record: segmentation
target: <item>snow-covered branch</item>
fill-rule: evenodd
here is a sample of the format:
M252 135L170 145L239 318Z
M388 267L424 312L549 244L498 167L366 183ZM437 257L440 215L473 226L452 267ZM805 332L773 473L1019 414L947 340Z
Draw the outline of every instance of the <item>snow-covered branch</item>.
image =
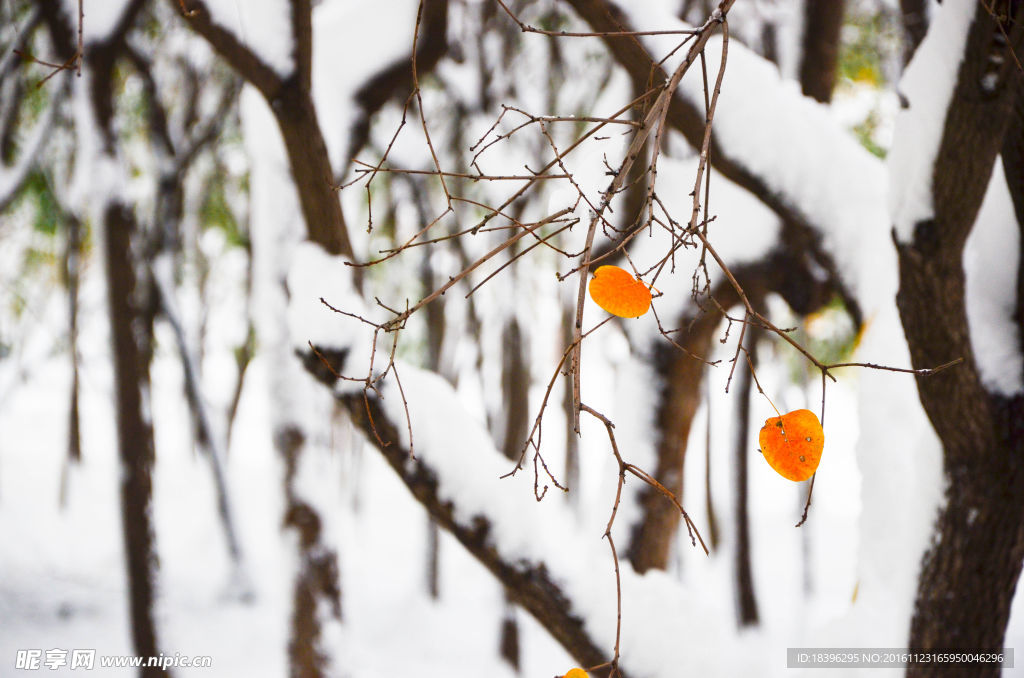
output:
M219 6L215 3L208 7L202 0L189 0L183 6L176 0L171 0L171 4L178 13L184 6L188 11L183 15L191 28L205 38L230 65L235 70L262 93L267 99L271 99L278 94L285 81L285 76L276 68L273 57L264 52L258 51L228 28L218 22L221 13L215 14L210 10ZM279 24L275 29L276 39L281 40L281 35L288 35L281 31ZM261 21L253 23L260 26L271 23ZM287 68L284 73L289 73L292 68Z
M299 56L298 77L282 76L283 63L268 56L279 51L257 51L233 32L217 22L218 18L202 0L190 0L186 6L171 1L177 11L187 6L184 16L192 28L207 40L214 49L245 79L260 91L273 112L284 141L309 238L331 252L352 255L352 249L345 222L333 183L334 174L322 130L319 124L311 90L311 5L307 2L294 2L288 19L294 34L302 40L292 48ZM259 26L271 26L276 33L271 11L260 14Z
M909 102L897 123L893 167L893 215L900 281L897 304L915 368L960 356L966 363L941 375L918 380L919 398L942 444L946 499L937 519L932 544L922 561L910 634L911 648L947 647L996 648L1003 645L1014 585L1020 575L1024 528L1024 476L1020 468L1024 414L1021 398L1020 318L1013 316L1017 303L996 301L1018 297L1020 232L1000 173L993 174L1009 125L1021 77L1016 55L1024 48L1024 7L1007 4L999 15L984 3L962 0L944 3L909 66L905 85ZM921 666L907 672L910 676L938 676L938 668ZM997 676L998 667L977 670L976 675Z
M293 302L288 318L296 347L310 372L334 391L369 444L376 447L419 503L507 588L513 600L530 612L582 665L593 666L610 661L615 643L616 605L614 562L598 526L590 533L568 510L567 504L553 500L536 502L532 478L527 474L501 479L513 465L496 447L489 433L462 404L450 384L438 375L395 360L393 372L366 390L356 381L338 380L334 373L364 375L373 340L367 324L355 317L372 315L359 301L343 261L307 244L299 248L289 279ZM704 633L726 632L719 614L699 607L678 584L661 571L639 576L628 564L621 562L623 616L621 664L624 676L673 676L672 668L701 657L705 649L678 642L702 628ZM329 289L340 305L355 311L352 316L335 314L316 301L316 290ZM301 343L306 337L316 346L319 356Z
M877 260L868 255L869 249L877 254L878 238L887 238L889 220L885 208L884 165L870 154L828 114L828 108L802 95L794 84L784 82L775 65L734 41L729 48L729 70L715 117L710 156L713 168L757 197L787 222L815 236L820 256L838 265L843 281L856 300L870 307L864 279L878 274ZM633 3L620 7L610 0L568 0L576 13L596 31L685 28L689 27L653 3ZM664 82L674 63L670 58L663 69L656 61L676 47L675 38L664 36L645 36L643 46L634 40L606 36L605 41L614 59L638 82ZM703 80L687 77L680 85L670 107L667 121L696 147L700 146L705 121ZM717 72L721 38L711 38L705 51L708 73Z

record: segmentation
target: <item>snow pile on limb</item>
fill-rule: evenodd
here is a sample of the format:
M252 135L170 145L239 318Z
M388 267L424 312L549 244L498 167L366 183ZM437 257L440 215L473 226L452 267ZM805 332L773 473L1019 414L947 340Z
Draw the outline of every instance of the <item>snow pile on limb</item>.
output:
M877 238L887 238L890 223L886 205L886 184L884 164L862 147L853 135L839 124L828 107L802 95L797 85L782 78L777 67L733 38L729 41L725 76L713 123L713 140L719 153L762 182L769 193L798 214L821 235L826 250L836 256L841 275L865 310L874 307ZM644 30L652 28L685 30L691 27L665 10L661 3L651 1L622 4L633 28ZM683 77L676 95L703 116L706 86L697 69ZM679 36L643 36L644 45L656 60L676 48ZM721 64L722 42L720 34L709 39L705 52L709 77L715 77ZM686 50L680 50L664 64L669 73L676 68Z
M296 246L287 278L289 298L288 313L289 332L294 350L303 355L311 354L310 344L324 354L330 353L333 359L344 359L342 364L332 363L332 367L346 377L362 379L369 374L375 339L375 323L381 323L382 309L369 310L353 281L354 269L344 256L331 255L318 245L311 242L304 242ZM387 366L387 352L377 353L374 369ZM338 381L338 389L362 388L360 382Z
M935 217L932 190L932 179L946 119L964 52L959 46L964 45L974 14L975 3L962 0L943 5L936 14L923 41L916 51L899 84L899 90L907 103L896 117L893 147L889 154L891 212L897 238L904 243L911 241L915 224Z
M536 501L533 472L530 467L503 479L514 465L497 450L484 426L467 412L449 383L436 374L396 361L396 371L386 377L365 402L360 394L345 397L351 413L371 443L375 444L423 506L508 588L514 598L534 615L579 661L598 663L611 659L615 642L616 594L612 554L600 531L583 530L563 501ZM680 666L721 670L723 659L716 642L693 647L678 642L682 637L732 637L732 622L729 611L712 608L661 571L638 576L629 564L622 560L622 668L627 676L676 676ZM739 652L728 658L737 672L744 672L745 657L758 654Z

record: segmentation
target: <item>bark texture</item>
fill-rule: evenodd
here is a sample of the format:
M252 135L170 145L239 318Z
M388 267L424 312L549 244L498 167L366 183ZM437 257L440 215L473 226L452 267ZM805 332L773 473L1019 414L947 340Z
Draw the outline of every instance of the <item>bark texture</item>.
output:
M919 398L943 444L944 471L949 486L936 524L935 541L923 559L909 641L913 649L1001 649L1010 607L1024 556L1024 405L1019 395L1009 400L989 392L982 383L970 344L964 291L963 248L978 211L1009 124L1019 76L1013 72L1003 29L1011 36L1010 45L1021 51L1021 10L1019 6L1001 28L980 2L968 37L933 174L934 218L916 224L911 242L897 244L901 282L897 302L915 368L931 367L962 356L965 364L930 377L918 377ZM934 665L909 666L908 676L938 676L942 670ZM974 676L997 676L1001 669L992 665L974 667ZM984 76L992 70L994 53L1001 57L997 80L987 81Z

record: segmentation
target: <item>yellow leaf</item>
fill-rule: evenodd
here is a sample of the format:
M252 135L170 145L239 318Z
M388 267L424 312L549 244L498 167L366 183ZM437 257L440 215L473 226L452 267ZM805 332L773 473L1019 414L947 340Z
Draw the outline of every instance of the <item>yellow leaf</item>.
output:
M644 283L622 268L615 266L606 265L598 268L589 284L590 297L604 310L619 317L630 318L642 316L648 311L652 298L650 290Z
M775 471L787 479L798 482L810 478L815 472L819 464L824 444L824 432L816 415L808 409L799 409L781 416L769 418L765 423L759 434L759 443L765 459Z

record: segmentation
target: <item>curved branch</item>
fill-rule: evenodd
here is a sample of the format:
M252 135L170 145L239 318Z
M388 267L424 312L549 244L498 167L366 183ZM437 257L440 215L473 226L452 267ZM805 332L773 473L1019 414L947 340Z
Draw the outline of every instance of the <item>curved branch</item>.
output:
M322 246L327 252L352 257L353 251L338 197L334 187L334 175L310 89L311 29L311 7L308 0L294 0L292 7L292 29L296 37L296 74L284 80L251 50L240 42L231 32L213 23L208 10L202 0L189 0L184 19L244 78L258 89L267 101L281 132L307 230L308 239ZM169 0L178 12L184 7L174 0Z
M438 472L420 456L412 460L407 446L399 443L405 436L400 433L405 424L391 420L375 394L364 399L361 392L341 399L356 425L364 432L367 441L376 447L416 499L441 527L448 531L505 586L510 598L532 614L543 627L583 666L594 666L607 662L610 653L586 630L583 618L573 611L572 602L560 582L553 576L544 562L521 560L514 562L505 558L496 547L492 524L486 515L477 515L467 518L459 513L455 504L440 495ZM306 356L307 365L314 369L320 358ZM621 678L629 678L625 672Z
M334 391L369 444L376 447L418 502L505 586L510 598L529 612L582 666L603 667L590 675L607 676L616 636L615 572L597 528L583 532L563 501L536 502L526 482L497 479L509 463L484 430L460 404L452 386L436 374L399 364L417 456L411 458L402 395L393 379L378 381L373 391L353 390L337 377L351 357L357 336L345 337L343 332L331 337L343 344L299 352L309 372ZM645 600L642 610L627 602L622 611L623 655L617 676L645 675L655 677L674 676L682 656L701 651L699 647L685 647L677 641L692 624L707 624L704 612L684 602L681 589L662 576L639 577L628 565L620 570L623 601ZM637 615L663 620L656 626L642 623L643 633L636 633Z
M49 105L40 120L35 123L27 138L16 162L11 166L5 166L0 162L0 212L4 211L21 189L39 160L41 154L47 143L52 137L53 128L56 124L57 114L62 107L68 87L69 77L66 73L57 76L59 84L53 95Z
M769 171L754 169L749 160L754 154L727 144L721 128L730 111L725 105L717 117L709 149L712 167L724 176L754 195L779 216L788 230L801 233L815 260L827 271L839 271L835 256L826 245L824 235L829 216L814 214L814 207L805 203L808 195L818 196L816 191L807 191L805 195L797 195L771 182L768 177ZM663 82L669 76L636 39L605 37L604 42L614 58L641 87L648 81ZM635 28L621 8L611 0L566 0L580 18L587 22L596 33L631 31ZM699 105L678 92L669 103L667 123L683 135L694 148L701 148L706 118L702 100ZM758 150L757 156L779 158L782 163L792 155L791 139L773 130L772 123L759 126L764 132L757 142L773 151ZM825 181L841 182L843 191L849 192L848 177L825 176L816 168L807 170L805 183L813 185ZM857 307L858 300L851 289L856 280L836 276L833 282L849 306ZM760 58L737 46L730 58L734 75L737 65ZM881 172L881 165L877 162L872 165L857 162L859 172ZM856 142L849 139L850 153L857 153ZM807 105L805 101L792 101L794 107ZM787 172L779 170L775 175L784 176ZM786 166L792 168L794 163L786 162ZM885 204L881 193L878 198ZM835 209L837 218L841 210Z
M365 84L356 91L354 98L361 109L359 117L354 123L346 157L346 161L356 156L368 140L370 118L382 108L392 97L399 96L403 98L413 89L412 71L408 57L402 57L382 69L367 80ZM447 51L447 34L448 0L423 0L423 12L416 47L416 67L420 76L431 71Z
M268 101L273 101L279 94L285 82L280 75L254 52L245 45L229 30L213 22L210 13L203 0L187 0L183 5L177 0L170 0L172 6L178 14L183 7L186 11L183 16L193 30L205 38L215 50L219 54L247 81L258 89Z

